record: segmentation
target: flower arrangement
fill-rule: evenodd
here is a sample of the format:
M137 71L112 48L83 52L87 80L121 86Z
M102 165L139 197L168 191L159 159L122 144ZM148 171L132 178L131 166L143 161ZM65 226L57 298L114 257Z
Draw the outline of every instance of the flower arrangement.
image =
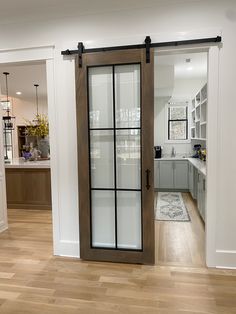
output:
M204 161L206 161L206 157L207 153L206 154L206 149L201 149L203 150L200 150L199 154L199 158Z
M26 129L26 134L29 136L34 136L43 138L49 135L49 125L48 118L47 116L43 114L38 114L40 115L36 115L34 120L31 121L27 120L25 121L27 122Z

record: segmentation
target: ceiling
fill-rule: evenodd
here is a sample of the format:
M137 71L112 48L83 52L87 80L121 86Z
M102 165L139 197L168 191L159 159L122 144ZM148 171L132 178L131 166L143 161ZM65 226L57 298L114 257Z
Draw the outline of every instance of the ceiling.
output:
M46 102L47 98L46 73L46 63L41 61L39 62L32 62L0 65L0 84L3 96L6 92L5 85L5 77L2 73L6 71L10 73L8 78L9 92L9 96L19 98L31 102L35 102L35 89L34 84L39 84L38 90L39 100ZM167 88L169 92L170 86L174 87L174 79L188 79L205 78L207 75L207 53L186 53L188 54L160 55L155 57L155 75L160 78L156 82L156 88ZM15 94L19 91L23 93L20 96ZM186 63L186 59L190 59L190 63Z
M152 6L165 5L176 3L200 1L201 0L125 0L121 1L113 0L39 0L7 0L9 1L0 0L0 24L15 23L17 22L52 18L59 18L69 16L75 16L108 12L132 9L139 9Z
M156 70L158 73L158 67L161 66L161 67L166 66L173 66L174 68L174 75L175 79L187 79L202 78L207 76L207 53L186 53L188 54L183 54L165 55L157 56L155 61L157 66ZM186 59L190 59L190 63L189 61L187 64Z
M16 63L4 65L0 65L0 83L2 96L6 94L6 90L5 75L3 75L3 72L9 72L8 81L9 96L25 100L26 101L35 102L35 89L34 84L39 84L38 90L39 102L43 100L44 102L47 97L46 71L46 66L45 62L38 62ZM22 95L16 95L16 92L22 92Z

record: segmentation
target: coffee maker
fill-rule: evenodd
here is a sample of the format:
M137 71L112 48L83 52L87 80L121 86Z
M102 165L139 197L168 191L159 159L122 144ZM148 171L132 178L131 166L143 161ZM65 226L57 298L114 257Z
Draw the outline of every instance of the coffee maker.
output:
M160 159L162 156L162 150L161 146L154 146L154 158L156 159Z

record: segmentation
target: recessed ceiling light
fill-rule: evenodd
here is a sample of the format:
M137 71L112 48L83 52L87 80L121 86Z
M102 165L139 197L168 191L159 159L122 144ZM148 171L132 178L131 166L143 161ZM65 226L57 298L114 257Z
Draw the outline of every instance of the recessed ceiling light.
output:
M187 70L190 71L194 68L192 67L187 67Z
M21 95L23 93L19 91L15 93L18 95Z

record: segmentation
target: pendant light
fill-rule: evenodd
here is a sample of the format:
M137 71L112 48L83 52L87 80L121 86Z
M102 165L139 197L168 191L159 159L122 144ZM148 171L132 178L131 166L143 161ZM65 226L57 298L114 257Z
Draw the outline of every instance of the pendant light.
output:
M14 118L15 120L15 117L10 115L10 107L9 102L8 85L8 77L9 73L7 72L3 72L3 73L5 76L6 86L7 106L6 114L7 115L3 116L4 125L4 129L7 130L12 130L10 131L14 130L13 121Z
M34 84L35 90L36 104L36 119L32 120L37 124L39 121L39 114L38 99L38 90L39 84Z

